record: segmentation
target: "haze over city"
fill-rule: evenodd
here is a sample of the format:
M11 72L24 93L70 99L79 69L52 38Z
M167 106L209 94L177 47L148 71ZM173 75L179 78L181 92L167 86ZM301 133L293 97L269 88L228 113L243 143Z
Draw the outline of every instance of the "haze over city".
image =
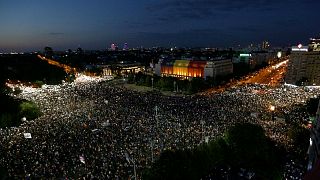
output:
M122 44L126 42L131 47L141 46L146 47L159 46L168 47L172 46L185 47L226 47L243 46L260 43L264 40L268 40L275 46L283 47L296 44L318 34L319 25L316 20L320 18L318 11L320 1L314 0L285 0L281 1L271 0L228 0L224 1L210 0L169 0L159 1L152 0L130 1L114 1L92 0L66 1L60 0L52 1L46 0L42 1L34 0L25 1L13 0L0 0L0 21L1 25L0 38L0 52L21 51L33 51L42 50L44 46L50 46L57 50L74 49L78 47L85 49L104 49L112 43Z
M135 1L79 0L75 1L51 0L0 0L0 180L15 179L133 179L137 180L188 179L216 180L295 179L320 179L320 52L319 0L143 0Z

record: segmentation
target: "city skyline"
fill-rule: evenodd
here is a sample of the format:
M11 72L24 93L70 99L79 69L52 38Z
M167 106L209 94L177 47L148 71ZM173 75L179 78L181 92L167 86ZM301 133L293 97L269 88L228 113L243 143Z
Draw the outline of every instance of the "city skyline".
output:
M238 0L232 1L202 0L196 1L192 0L152 1L142 0L138 2L128 1L104 1L100 0L88 1L81 0L76 2L57 0L59 1L41 1L31 0L27 2L14 0L10 1L0 0L0 21L2 25L0 33L0 52L42 50L45 46L49 46L56 50L75 49L79 47L86 49L104 49L109 48L111 43L116 43L121 47L126 42L130 48L141 46L147 47L158 46L168 47L172 46L185 47L233 47L239 45L244 46L251 43L258 44L267 39L273 46L288 46L299 43L305 43L308 38L320 35L319 26L315 20L320 17L317 8L320 2L311 0L304 1L292 0L285 0L280 2L273 0L268 1Z

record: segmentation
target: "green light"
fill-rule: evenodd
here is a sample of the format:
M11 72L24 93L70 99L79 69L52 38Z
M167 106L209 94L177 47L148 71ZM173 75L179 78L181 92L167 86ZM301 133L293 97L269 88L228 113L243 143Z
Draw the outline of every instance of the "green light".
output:
M240 54L240 57L251 57L251 54Z

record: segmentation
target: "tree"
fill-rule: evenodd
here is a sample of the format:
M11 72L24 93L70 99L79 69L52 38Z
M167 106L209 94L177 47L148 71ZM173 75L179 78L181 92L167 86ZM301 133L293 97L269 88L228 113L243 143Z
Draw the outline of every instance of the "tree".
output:
M20 107L19 116L20 118L25 117L26 117L28 121L29 120L37 118L41 114L40 110L35 103L27 101L26 102L22 102L19 107Z
M9 179L9 174L7 169L3 167L0 166L0 180L4 180Z
M135 82L138 83L142 81L143 82L144 82L143 75L143 74L140 70L135 76Z
M254 170L258 174L263 177L269 178L273 179L274 177L279 175L281 168L281 156L281 152L270 139L265 136L265 132L261 126L255 124L245 123L239 123L229 129L226 134L226 139L227 143L231 149L232 154L231 152L230 156L232 157L231 161L233 166L241 167Z
M44 49L44 51L45 57L50 58L52 58L53 54L53 50L52 47L50 47L46 46Z
M205 89L207 87L208 87L204 79L203 78L195 77L196 78L192 78L192 80L190 82L189 92L194 93L198 92Z
M131 73L129 74L128 75L128 80L127 81L129 84L133 84L134 82L134 80L135 76L134 78L135 75Z
M298 156L303 157L306 153L309 146L309 142L310 134L309 130L303 127L298 124L292 124L288 132L288 135L289 137L292 141L295 148L295 150L298 155Z
M206 80L206 82L210 87L214 87L212 86L216 85L216 83L213 77L207 76L205 82Z
M38 80L34 82L34 84L37 88L41 88L44 84L44 83L45 82L41 81Z
M9 92L7 86L5 86L6 79L8 75L7 68L6 68L0 64L1 65L0 70L0 94L7 94Z
M307 101L307 106L306 104L307 108L307 112L308 111L310 115L315 116L316 114L319 102L319 98L312 98Z
M218 167L230 167L236 171L241 168L245 168L248 170L253 170L260 179L276 179L280 175L282 161L280 161L280 157L282 156L275 145L265 136L264 131L261 126L247 123L242 124L237 124L228 130L224 138L221 137L211 141L207 144L202 144L196 148L191 150L171 150L165 151L161 154L159 159L153 164L151 169L147 169L143 174L143 179L200 179L208 174ZM219 174L215 178L220 177Z
M221 174L215 170L221 167L229 167L235 171L241 168L255 172L257 179L278 179L281 174L281 167L282 163L281 158L282 154L271 140L265 136L264 131L261 126L247 123L242 124L237 124L229 129L226 133L224 138L221 137L213 140L208 143L202 144L196 148L191 150L174 150L165 151L161 154L159 159L153 164L151 169L147 169L143 174L143 179L200 179L212 172L217 173L216 178L221 177Z
M233 73L236 78L246 75L251 72L250 69L249 65L247 63L241 62L239 63L235 63L234 66L234 71Z
M161 77L159 81L157 81L157 85L161 90L168 91L172 91L174 89L173 85L174 87L174 83L176 79L172 77Z
M232 148L236 158L239 163L243 163L240 161L252 161L257 156L262 155L258 153L265 151L267 146L266 142L266 138L264 134L264 130L259 126L258 125L254 125L247 123L243 123L245 124L237 124L229 129L226 136L226 140L230 147Z
M148 74L145 78L145 85L150 87L151 85L152 87L152 82L151 78L153 78L149 75Z
M5 84L0 84L0 94L5 95L12 93L13 91L10 87L3 85Z
M190 178L191 171L190 170L191 151L187 150L183 151L184 150L179 150L173 151L169 150L164 152L161 159L157 165L159 166L155 168L159 168L160 175L158 173L158 177L162 179L185 179Z
M298 86L300 86L307 85L305 84L309 82L308 78L304 77L303 77L297 81L296 84Z
M15 124L13 115L9 113L2 113L0 116L0 128L10 127L14 125Z
M91 73L95 75L101 76L103 73L103 69L99 67L94 66L91 68L86 70L88 73L89 71L89 75Z

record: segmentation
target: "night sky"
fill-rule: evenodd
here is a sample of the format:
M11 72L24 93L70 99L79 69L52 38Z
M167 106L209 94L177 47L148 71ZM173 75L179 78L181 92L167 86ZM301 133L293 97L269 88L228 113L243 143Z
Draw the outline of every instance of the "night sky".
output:
M159 46L168 47L172 46L185 47L229 47L239 45L245 46L250 43L260 43L264 40L268 40L273 46L287 46L301 42L307 42L308 38L320 35L319 11L320 0L76 0L0 0L0 52L15 51L26 51L41 50L46 46L50 46L55 50L75 49L79 47L86 49L104 49L114 42L121 47L126 41L130 48L140 46L146 47Z

